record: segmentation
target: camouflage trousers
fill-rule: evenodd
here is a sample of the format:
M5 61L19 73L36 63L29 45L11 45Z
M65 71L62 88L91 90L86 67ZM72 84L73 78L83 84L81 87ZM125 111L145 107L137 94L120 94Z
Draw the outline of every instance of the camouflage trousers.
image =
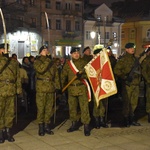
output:
M10 96L4 97L0 96L0 130L6 128L4 127L9 128L11 128L13 125L13 120L15 116L15 107L14 109L15 96Z
M132 85L128 86L126 84L122 89L123 106L123 115L126 117L130 116L134 116L134 112L137 106L138 102L139 90L139 86Z
M106 106L107 108L107 103L108 99L106 98L99 101L99 105L98 107L95 99L94 97L94 101L93 112L93 116L96 117L104 117L105 116Z
M37 120L39 124L42 123L50 123L50 119L52 116L54 112L53 107L55 99L55 94L53 93L38 93L37 91L36 95L36 99L37 111Z
M150 113L150 84L146 84L146 112L149 113Z
M89 124L90 120L89 105L88 99L86 95L84 94L82 95L76 96L68 95L69 112L71 122L72 121L78 121L80 118L81 115L81 122L84 124ZM77 110L80 110L80 114L79 111ZM79 105L79 109L78 108Z

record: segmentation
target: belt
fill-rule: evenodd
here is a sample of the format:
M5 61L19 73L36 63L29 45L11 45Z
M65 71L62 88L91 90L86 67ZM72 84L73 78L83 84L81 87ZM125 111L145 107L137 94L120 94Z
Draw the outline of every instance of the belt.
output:
M85 84L82 83L79 83L75 84L70 84L70 86L80 86Z
M37 80L41 80L47 82L51 81L50 78L37 78Z
M0 82L5 82L7 84L12 83L16 83L14 82L16 81L7 79L5 80L0 80Z

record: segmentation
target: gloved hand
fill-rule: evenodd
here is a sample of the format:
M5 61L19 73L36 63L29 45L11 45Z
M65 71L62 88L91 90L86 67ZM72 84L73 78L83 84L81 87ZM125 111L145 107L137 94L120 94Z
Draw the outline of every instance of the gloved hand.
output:
M7 58L9 58L9 54L7 53L2 53L3 56Z
M55 90L56 94L60 94L61 95L62 94L62 90L61 89L57 89Z
M82 75L82 73L78 72L77 71L76 75L78 79L80 79Z

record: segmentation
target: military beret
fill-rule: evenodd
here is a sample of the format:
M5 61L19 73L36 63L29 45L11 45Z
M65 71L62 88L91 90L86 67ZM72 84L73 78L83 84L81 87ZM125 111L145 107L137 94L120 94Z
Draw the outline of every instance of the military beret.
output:
M135 44L133 43L127 43L125 46L125 48L134 48L135 46Z
M103 49L103 45L97 44L99 45L95 45L93 50L93 54L97 54L98 53Z
M83 53L88 49L90 49L90 47L88 46L84 48L82 52Z
M4 48L5 50L5 43L1 43L3 44L0 44L0 49ZM9 45L8 43L7 46L7 50L9 46Z
M45 45L43 45L39 50L39 55L41 53L43 49L47 49L48 47Z
M71 54L75 52L77 52L81 49L78 47L72 47L71 51L70 52Z

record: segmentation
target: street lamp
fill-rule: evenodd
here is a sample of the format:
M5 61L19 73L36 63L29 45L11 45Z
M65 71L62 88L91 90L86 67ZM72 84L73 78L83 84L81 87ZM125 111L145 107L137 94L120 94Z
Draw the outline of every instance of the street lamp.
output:
M90 35L92 39L92 49L94 45L93 41L96 35L96 32L92 31L91 33L90 31Z

